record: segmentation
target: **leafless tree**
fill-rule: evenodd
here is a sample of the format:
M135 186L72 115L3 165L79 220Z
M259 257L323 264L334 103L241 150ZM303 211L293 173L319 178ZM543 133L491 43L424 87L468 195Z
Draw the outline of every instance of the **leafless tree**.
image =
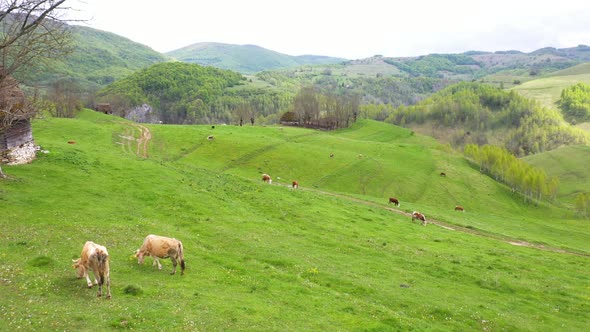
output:
M0 0L0 65L4 68L3 75L11 75L20 69L33 63L38 64L44 60L58 58L68 54L72 51L71 34L64 18L65 13L72 8L65 7L66 0ZM0 76L1 80L6 76Z
M36 65L41 66L44 60L58 58L70 53L72 49L71 36L64 17L65 13L72 8L64 6L65 0L0 0L0 100L0 123L0 133L10 127L13 122L28 119L35 113L35 109L24 97L19 95L18 82L10 76L20 69ZM4 175L0 167L0 176Z

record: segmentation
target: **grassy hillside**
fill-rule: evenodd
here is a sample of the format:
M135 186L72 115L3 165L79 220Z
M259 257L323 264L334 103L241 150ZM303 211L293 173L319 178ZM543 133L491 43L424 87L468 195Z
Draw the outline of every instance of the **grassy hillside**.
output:
M240 45L217 43L197 43L166 53L169 56L181 61L236 71L245 74L250 74L266 70L270 70L280 68L292 67L309 64L325 64L338 63L345 59L322 56L307 55L301 56L293 56L284 54L254 45Z
M523 158L526 162L543 169L551 176L557 176L560 181L559 199L573 207L574 200L576 195L581 192L588 192L590 189L588 185L590 182L590 174L588 168L590 164L590 146L569 146L544 153Z
M333 134L293 128L216 126L150 126L149 158L138 157L141 139L137 124L91 112L83 112L78 119L44 119L33 121L36 142L49 151L27 166L3 166L10 179L0 181L0 255L3 262L0 271L0 329L5 330L170 330L519 330L526 331L555 330L584 331L589 320L590 279L588 257L508 244L508 239L543 243L545 249L559 247L589 254L590 235L584 220L569 219L570 212L549 206L526 206L507 189L471 168L462 158L445 150L433 141L400 128L369 121ZM96 290L88 290L82 280L76 280L70 265L87 239L106 245L111 257L112 300L96 299ZM173 236L183 240L188 268L184 276L170 276L171 264L166 259L163 272L152 269L150 262L140 267L131 256L148 233ZM422 210L429 219L455 227L455 231L431 224L426 227L411 222L405 211ZM402 205L398 211L387 207L386 197L399 196ZM263 171L273 175L273 185L263 184L259 177ZM291 179L299 179L301 190L286 188ZM466 207L465 214L451 211L458 202ZM446 171L446 178L438 176L440 170Z
M590 84L590 61L576 66L552 73L544 77L529 81L511 88L525 97L538 100L545 106L550 108L557 109L556 103L559 99L563 89L581 82Z

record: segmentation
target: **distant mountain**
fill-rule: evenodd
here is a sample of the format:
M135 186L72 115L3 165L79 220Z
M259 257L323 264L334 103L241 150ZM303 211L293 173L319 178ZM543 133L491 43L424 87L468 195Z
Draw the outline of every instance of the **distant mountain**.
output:
M42 68L34 67L20 74L20 81L24 84L30 86L48 86L56 81L66 79L75 82L83 90L94 90L111 83L139 69L144 68L156 63L172 60L147 46L132 41L128 39L112 33L78 25L69 25L73 38L74 50L69 56L59 60L53 61L47 66Z
M267 70L305 65L332 64L344 61L346 59L314 55L293 56L284 54L254 45L241 45L217 43L197 43L165 54L180 61L198 64L236 71L245 74L250 74Z

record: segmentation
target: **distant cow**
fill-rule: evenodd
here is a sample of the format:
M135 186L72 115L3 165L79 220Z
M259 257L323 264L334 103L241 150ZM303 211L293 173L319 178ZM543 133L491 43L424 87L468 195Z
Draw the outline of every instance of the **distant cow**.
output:
M272 181L271 177L267 174L262 174L262 179L263 181L268 183L271 184L272 182Z
M330 153L330 158L333 158L334 157L334 153Z
M389 199L389 203L393 203L394 205L399 207L400 205L400 203L398 199L393 197L390 197Z
M446 173L445 172L441 172L440 175L442 177L446 177Z
M416 211L413 211L412 216L412 220L413 222L416 218L417 219L421 220L423 225L426 226L427 222L425 217L424 214L421 213Z
M212 135L210 135L206 138L209 140L214 140L214 136Z
M183 244L177 239L154 235L148 235L145 239L140 249L137 250L135 256L138 260L138 264L143 264L145 256L153 256L153 266L157 265L159 270L161 270L162 266L159 261L159 258L170 258L173 264L174 269L171 273L172 275L176 273L177 262L180 261L181 271L181 275L184 275L185 263L183 253Z
M464 212L464 208L462 206L458 205L455 207L455 211L459 211Z
M292 183L292 187L296 189L297 187L298 189L299 185L298 181L293 180Z
M87 241L82 250L81 257L73 261L73 268L77 270L77 278L86 278L88 287L91 288L93 284L90 279L87 270L92 269L95 279L94 284L98 284L98 291L97 295L98 297L102 296L102 287L106 282L107 292L107 299L111 298L110 282L109 259L108 252L106 248L91 241Z

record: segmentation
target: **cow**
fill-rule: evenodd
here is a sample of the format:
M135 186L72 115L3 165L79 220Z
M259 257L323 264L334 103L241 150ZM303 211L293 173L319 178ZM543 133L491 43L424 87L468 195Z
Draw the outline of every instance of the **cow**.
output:
M298 181L294 180L292 182L292 187L295 189L299 187L299 185Z
M98 284L98 291L97 296L102 297L102 287L106 282L107 292L106 298L111 299L109 261L109 256L106 248L91 241L87 241L83 247L80 258L73 260L73 268L77 270L77 276L79 279L85 277L87 282L88 288L92 288L93 284L89 277L88 273L91 268L95 278L94 284Z
M185 263L183 253L183 247L182 242L176 239L151 234L146 237L140 249L136 251L135 256L138 260L138 264L143 264L145 256L153 256L153 266L158 266L159 271L163 268L158 258L170 258L173 264L173 270L170 275L176 274L177 263L179 260L181 268L181 275L184 275Z
M333 158L334 157L334 153L330 153L330 158Z
M455 211L459 211L464 212L464 208L462 206L458 205L456 206L455 207Z
M425 217L424 214L421 213L416 211L413 211L412 216L412 222L416 219L417 219L421 220L423 225L426 226L427 222Z
M267 174L262 174L262 179L263 181L268 183L271 184L272 182L272 181L271 177Z
M440 175L442 177L446 177L446 173L445 172L441 172Z
M398 199L393 197L390 197L389 199L389 203L393 203L395 206L399 207L400 205L400 203Z
M214 140L214 136L213 135L209 135L207 138L207 140Z

